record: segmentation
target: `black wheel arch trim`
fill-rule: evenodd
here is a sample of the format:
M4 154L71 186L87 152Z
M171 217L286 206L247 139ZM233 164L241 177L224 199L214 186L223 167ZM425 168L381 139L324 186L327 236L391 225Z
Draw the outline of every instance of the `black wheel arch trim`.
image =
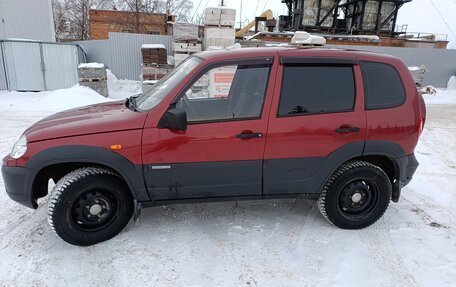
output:
M147 191L142 172L142 165L136 165L123 156L101 147L78 145L67 145L65 146L52 147L39 152L31 157L27 162L25 167L34 171L28 180L27 191L32 195L33 184L39 172L49 166L57 164L72 163L89 163L102 165L112 169L122 177L131 191L134 199L140 201L150 201Z
M362 156L365 145L365 141L360 141L356 142L350 143L339 148L326 157L322 166L322 172L318 173L325 177L318 181L320 182L319 187L316 192L320 193L323 189L323 188L334 172L344 163L352 159Z
M322 167L326 175L326 179L322 181L319 191L321 191L329 178L343 163L355 158L362 156L384 156L390 159L393 163L395 165L396 177L404 183L408 183L410 180L418 164L413 154L407 155L403 148L398 144L390 141L372 140L368 140L366 141L361 141L348 144L338 149L332 153L326 158ZM361 153L358 152L360 145L364 145Z

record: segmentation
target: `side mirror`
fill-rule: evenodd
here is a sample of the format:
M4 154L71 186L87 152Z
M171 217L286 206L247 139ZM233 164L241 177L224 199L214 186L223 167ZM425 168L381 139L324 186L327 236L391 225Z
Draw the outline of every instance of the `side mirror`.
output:
M158 125L158 128L167 128L173 130L186 130L187 128L187 116L185 111L175 108L168 110L163 116L160 121Z

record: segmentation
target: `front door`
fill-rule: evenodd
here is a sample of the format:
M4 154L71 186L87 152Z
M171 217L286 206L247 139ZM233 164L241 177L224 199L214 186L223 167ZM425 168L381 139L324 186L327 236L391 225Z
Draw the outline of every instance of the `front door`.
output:
M269 79L273 77L272 58L268 58L231 62L227 64L212 65L202 69L194 79L174 102L175 108L186 111L188 123L186 131L174 131L169 129L145 128L143 136L143 157L146 182L151 199L158 200L232 196L257 195L262 193L262 167L268 121L268 115L273 91L267 87L275 83Z

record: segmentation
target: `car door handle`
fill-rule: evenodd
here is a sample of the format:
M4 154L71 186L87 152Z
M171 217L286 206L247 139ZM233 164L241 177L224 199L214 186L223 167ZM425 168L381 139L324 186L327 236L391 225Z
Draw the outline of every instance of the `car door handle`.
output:
M352 127L344 125L335 130L335 132L340 133L350 133L359 132L360 130L360 128L356 127Z
M243 132L235 136L238 138L241 139L247 139L258 138L262 138L262 133L245 132Z

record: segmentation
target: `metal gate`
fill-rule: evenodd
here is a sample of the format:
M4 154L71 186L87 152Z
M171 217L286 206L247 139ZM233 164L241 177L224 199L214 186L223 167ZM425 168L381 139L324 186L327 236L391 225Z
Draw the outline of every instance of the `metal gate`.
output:
M68 88L78 83L77 66L84 60L80 58L80 47L76 45L60 44L39 42L23 41L1 41L1 47L3 67L3 74L0 78L4 79L0 83L2 89L22 91L37 91L52 90L64 88Z

